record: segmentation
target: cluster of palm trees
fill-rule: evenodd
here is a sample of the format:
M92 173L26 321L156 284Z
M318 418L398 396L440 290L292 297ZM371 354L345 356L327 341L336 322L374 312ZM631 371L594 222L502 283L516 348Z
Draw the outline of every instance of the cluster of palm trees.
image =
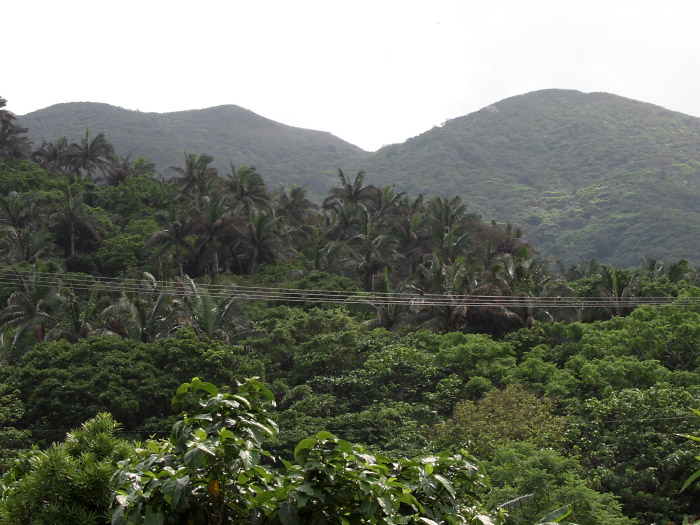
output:
M230 343L247 332L249 325L245 315L231 296L223 296L189 278L177 279L167 288L147 272L139 282L119 290L87 277L76 279L58 273L52 276L33 268L28 271L15 271L3 275L5 286L12 282L12 289L5 308L0 313L0 366L16 360L26 349L39 342L57 340L73 342L94 335L112 335L143 342L149 342L171 336L181 328L189 328L196 334Z
M161 193L157 199L145 194L132 197L145 200L154 228L136 232L142 243L136 267L119 268L114 275L141 276L146 270L162 281L175 279L183 284L204 277L215 283L226 276L254 274L261 265L285 263L296 274L324 272L352 278L365 292L435 294L450 299L439 304L417 301L411 304L377 305L373 324L388 327L419 326L442 330L469 330L499 333L531 324L535 320L575 319L580 313L563 309L550 311L535 304L469 306L463 297L477 296L534 298L573 295L565 278L550 271L549 263L521 240L521 232L510 225L484 224L479 216L469 212L460 197L412 197L389 186L381 188L366 183L364 171L350 177L339 170L339 181L319 207L310 201L304 188L294 186L271 191L253 166L233 166L222 175L213 165L212 156L185 153L182 165L170 168L175 175L168 179L154 175L156 167L141 158L132 163L130 156L119 157L102 133L92 138L87 130L81 141L71 144L64 137L55 143L44 142L35 152L23 152L44 169L48 186L32 192L9 191L0 197L1 261L7 264L53 262L60 268L105 273L103 267L77 264L94 256L105 242L106 231L119 232L145 218L126 212L100 197L108 191L120 191L136 180L137 186L157 185ZM140 339L170 334L173 327L192 322L200 332L226 339L226 329L217 328L215 307L232 313L235 309L194 294L183 294L178 302L150 292L120 297L98 293L100 308L89 307L90 302L59 286L45 305L80 304L85 321L99 310L102 321L65 331L38 314L40 328L26 329L40 339L58 334L86 334L101 330ZM11 312L25 302L13 293L0 325L21 326ZM130 312L128 325L116 323L116 312ZM194 305L205 306L209 313L197 317ZM186 316L180 304L192 306ZM243 324L238 311L238 327Z

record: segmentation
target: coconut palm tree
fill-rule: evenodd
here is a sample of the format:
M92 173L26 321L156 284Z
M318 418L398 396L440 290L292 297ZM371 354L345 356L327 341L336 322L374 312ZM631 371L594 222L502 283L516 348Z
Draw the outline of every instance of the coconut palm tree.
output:
M231 162L230 165L231 172L226 174L223 183L225 188L231 195L235 206L241 209L243 214L247 215L254 209L265 209L269 207L272 199L262 178L254 166L239 166L238 171Z
M395 269L400 269L404 278L409 278L415 274L420 266L425 263L432 255L433 247L430 230L430 218L427 214L424 205L422 195L410 202L404 196L399 204L399 211L389 226L389 232L397 241L397 252L403 255Z
M49 174L54 175L66 172L70 170L70 166L68 154L69 149L69 145L66 137L60 137L55 144L44 140L39 148L33 152L32 156L35 161L46 170Z
M339 168L338 174L341 186L330 189L327 197L323 203L323 209L327 209L332 210L345 201L353 205L357 205L370 199L377 190L373 185L364 186L364 179L367 173L362 170L357 173L354 179L347 177Z
M199 205L193 208L191 212L191 219L192 231L199 234L198 244L201 252L209 254L212 262L211 269L211 275L219 274L219 253L221 246L221 241L237 227L232 220L230 203L227 195L214 191L211 196L204 197Z
M431 226L432 242L440 256L449 265L459 257L466 255L473 236L467 226L475 216L467 213L466 208L460 197L456 196L452 198L435 197L428 202L428 207Z
M113 146L107 140L104 133L100 133L91 140L87 128L80 142L71 144L66 153L66 158L76 175L85 174L89 179L93 179L95 174L98 170L104 171L115 154Z
M14 114L4 108L7 102L5 98L0 97L0 157L13 158L27 158L31 153L31 144L28 138L25 136L27 129L16 125Z
M12 227L18 230L24 230L32 223L37 222L38 218L35 208L34 197L34 193L20 193L12 191L5 196L0 196L0 224Z
M39 259L56 259L54 238L50 232L42 228L31 228L20 230L9 226L5 235L0 240L0 253L2 253L1 259L5 262L24 261L32 264L36 263Z
M193 247L191 241L193 227L189 217L184 213L177 214L175 208L170 208L166 220L166 227L162 230L154 232L147 242L146 247L149 249L156 249L156 256L157 260L163 261L174 257L178 267L178 273L181 279L184 277L184 264L186 256L192 252Z
M105 167L103 174L102 180L110 186L117 186L129 178L136 177L140 175L150 174L154 172L155 168L155 164L146 161L145 157L141 157L134 162L131 161L131 153L124 157L116 156L111 158Z
M303 254L302 261L305 265L308 271L319 271L343 273L343 267L346 262L342 257L344 246L343 242L329 240L322 228L316 227L312 227L309 234L309 238L305 248L300 252Z
M109 297L101 294L99 283L94 283L90 285L89 295L85 298L85 294L77 293L72 286L65 286L59 282L53 306L54 316L57 321L46 334L46 340L55 340L64 339L72 343L76 343L80 339L86 338L95 335L116 335L104 327L104 310L111 305Z
M356 271L360 275L365 291L371 292L375 291L375 276L382 272L389 262L401 257L394 249L397 243L396 239L389 235L382 235L375 227L369 212L363 207L358 208L360 215L361 230L347 241L346 245L349 250L349 259L353 261Z
M186 196L194 195L197 202L202 197L208 195L210 190L217 178L217 170L210 166L213 161L213 157L205 154L200 155L184 152L184 167L169 167L178 174L172 179L172 183L179 187L182 194Z
M178 323L182 323L187 314L182 302L173 298L173 290L165 287L157 282L152 274L144 272L137 291L124 291L116 302L104 310L102 315L105 321L105 327L111 331L123 337L144 342L152 342L157 339L169 337Z
M428 264L420 266L421 278L421 288L424 292L438 295L440 299L440 305L428 299L417 298L411 308L413 313L407 320L408 324L431 330L444 331L452 331L465 329L470 306L465 297L471 293L476 283L475 275L477 270L463 257L459 257L453 262L446 262L441 259L440 254L436 251Z
M232 343L240 333L245 330L248 322L246 317L240 308L234 296L210 291L206 286L197 284L191 279L186 277L180 281L182 293L181 298L183 307L186 314L180 318L180 326L192 327L196 333L204 335L211 339L216 339L228 344Z
M260 264L268 264L283 257L288 248L284 239L280 234L281 220L274 215L274 210L260 211L253 209L250 213L243 235L242 247L247 261L247 274L255 271Z
M69 246L68 255L72 257L75 253L76 242L80 237L81 233L87 234L95 240L100 241L101 237L98 229L97 217L86 209L82 199L82 193L79 192L74 194L70 186L66 186L64 192L64 198L60 205L59 210L50 216L50 220L53 230L67 233L69 241Z
M36 343L44 340L48 331L57 323L57 318L53 315L57 292L53 279L43 274L35 267L26 272L13 271L10 275L15 284L14 291L7 300L7 305L0 313L0 326L15 329L11 345L13 353L23 351Z

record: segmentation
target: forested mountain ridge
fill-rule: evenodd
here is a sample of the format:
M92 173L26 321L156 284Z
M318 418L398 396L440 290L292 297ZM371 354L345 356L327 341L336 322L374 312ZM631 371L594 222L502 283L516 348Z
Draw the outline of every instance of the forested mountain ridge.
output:
M457 118L399 145L387 146L370 158L366 167L381 183L392 181L402 190L462 195L468 206L488 220L511 221L524 227L527 237L541 252L569 262L573 255L626 265L640 265L642 256L661 259L685 256L697 261L700 253L692 240L700 229L700 215L695 204L700 194L700 119L606 93L584 94L576 91L546 90L509 98L466 116Z
M221 171L228 169L231 162L235 165L254 165L266 178L272 188L277 184L306 186L311 193L319 196L324 195L337 179L337 168L355 164L350 160L363 155L362 150L328 133L292 127L270 120L238 106L228 105L196 110L159 114L128 110L106 104L82 102L59 104L19 117L18 121L29 130L27 134L37 148L44 140L52 142L64 136L73 141L83 135L87 127L92 134L103 133L118 152L131 153L134 159L145 155L165 177L173 175L168 167L182 165L184 152L205 153L214 157L214 165Z
M27 126L34 145L66 135L73 141L88 128L94 133L103 132L118 151L147 156L165 176L171 175L168 167L182 164L182 151L211 154L220 168L229 163L255 165L271 186L296 184L306 186L311 196L319 200L335 182L337 167L351 173L363 167L375 185L395 184L398 191L447 196L462 195L470 211L481 214L484 220L509 221L525 228L525 238L542 253L569 264L593 258L618 265L635 266L642 263L642 257L664 260L683 258L700 262L700 248L694 241L700 228L700 214L695 205L700 195L700 119L615 95L564 90L544 90L506 99L464 117L455 118L412 139L368 153L328 134L284 126L234 106L165 114L139 113L101 104L62 104L19 117L20 125Z

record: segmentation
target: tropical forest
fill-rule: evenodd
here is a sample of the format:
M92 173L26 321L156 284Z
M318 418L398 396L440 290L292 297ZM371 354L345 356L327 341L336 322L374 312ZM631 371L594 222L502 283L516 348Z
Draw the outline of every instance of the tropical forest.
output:
M157 116L90 104L61 105L20 117L0 100L0 524L428 524L689 524L700 520L700 259L696 189L700 189L700 120L610 95L547 90L504 101L372 154L327 134L288 127L233 107Z

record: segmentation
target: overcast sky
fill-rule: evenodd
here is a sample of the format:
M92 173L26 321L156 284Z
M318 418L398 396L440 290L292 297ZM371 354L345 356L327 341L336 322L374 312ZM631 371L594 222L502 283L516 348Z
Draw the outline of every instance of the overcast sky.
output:
M0 95L8 100L8 109L20 115L61 102L84 101L103 102L140 111L165 112L234 104L284 124L326 131L368 150L405 140L449 119L464 115L504 98L544 88L565 88L613 93L700 117L700 2L693 0L418 0L278 0L166 1L133 0L3 0L1 9L4 52L0 64Z

